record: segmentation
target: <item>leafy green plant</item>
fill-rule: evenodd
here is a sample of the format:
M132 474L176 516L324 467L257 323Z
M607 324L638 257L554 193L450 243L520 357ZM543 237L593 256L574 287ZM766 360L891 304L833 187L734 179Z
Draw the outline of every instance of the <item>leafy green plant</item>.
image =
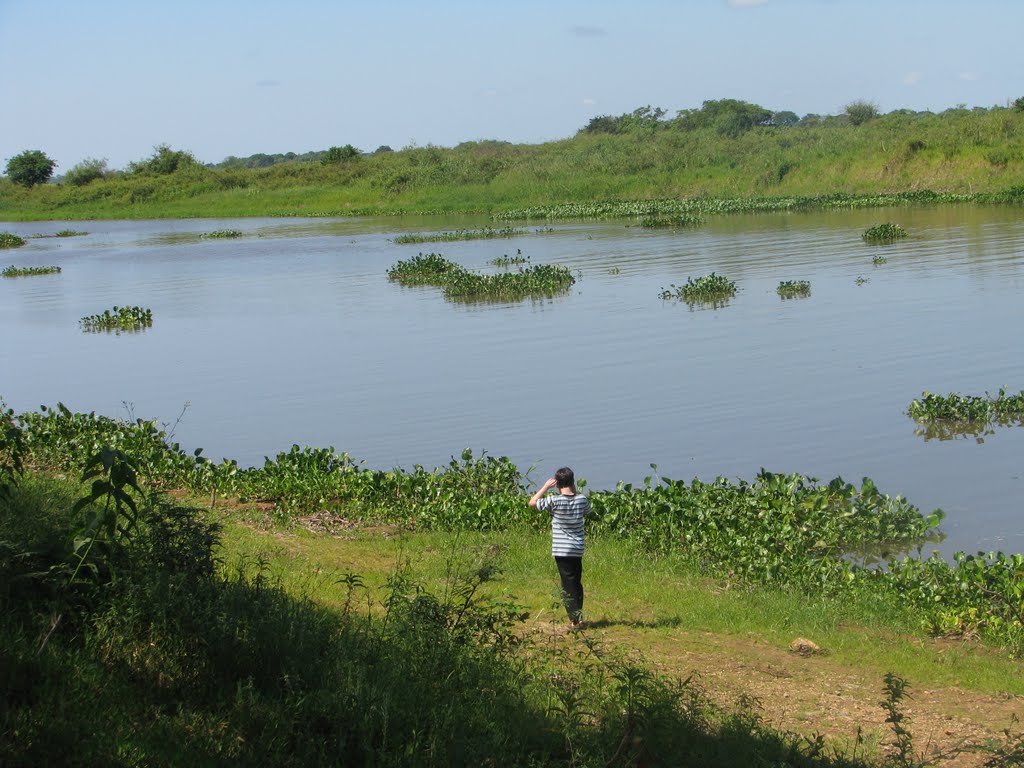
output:
M875 225L869 228L861 235L863 240L876 243L881 242L891 242L895 240L907 237L907 233L905 229L896 224L890 222Z
M58 266L34 267L18 267L11 265L3 269L0 273L3 277L16 277L58 274L63 270Z
M884 264L888 261L886 257L879 255L873 256L872 262L875 266Z
M88 234L88 232L71 229L62 229L53 234L53 237L62 238L75 237L80 236L84 236Z
M925 391L920 398L911 401L907 413L915 420L920 422L939 421L966 422L991 420L1001 423L1024 419L1024 390L1015 395L1006 393L1005 387L1000 389L994 398L987 393L983 396L967 395L952 393L944 396Z
M780 297L784 299L801 298L809 297L811 293L811 287L809 281L800 280L802 281L781 281L777 288L777 292Z
M119 307L115 305L112 310L106 310L102 313L81 318L80 323L83 330L89 332L103 332L140 331L152 326L152 310L136 306L128 307Z
M225 239L238 238L243 236L242 232L238 230L217 230L200 235L202 238L211 239Z
M0 232L0 248L10 248L23 246L26 242L25 239L11 233L4 232Z
M681 286L671 285L669 289L663 289L659 295L663 299L681 299L689 303L714 303L726 301L735 295L737 288L736 283L724 276L713 273L696 278L688 277L686 283Z

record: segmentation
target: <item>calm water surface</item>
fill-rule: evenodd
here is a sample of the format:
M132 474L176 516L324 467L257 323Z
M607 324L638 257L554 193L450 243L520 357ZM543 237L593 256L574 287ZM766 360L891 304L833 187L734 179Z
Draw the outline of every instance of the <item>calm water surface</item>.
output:
M20 266L61 265L60 276L0 280L0 395L19 412L62 401L72 409L176 423L174 439L211 457L256 464L295 443L338 448L376 468L442 465L466 447L511 457L536 482L567 462L595 488L642 482L655 462L661 475L676 478L753 478L759 469L857 481L869 475L885 493L902 494L924 511L946 510L944 549L1024 551L1020 501L1024 429L1009 426L979 439L925 440L904 410L923 390L972 394L1024 388L1021 330L1024 325L1024 211L1013 208L945 207L722 217L687 231L648 231L619 222L554 224L554 232L504 240L408 245L391 242L397 234L487 225L474 219L97 221L74 223L87 237L35 239L3 258ZM534 263L564 263L580 278L569 294L551 300L469 305L448 303L437 288L408 289L387 282L386 270L398 260L434 250L468 267L489 271L488 260L520 251ZM740 293L725 307L705 310L657 298L661 289L715 271L737 281ZM141 334L82 334L78 318L124 304L151 307L155 325ZM912 237L888 246L867 246L859 234L883 220L900 223ZM65 222L0 224L0 230L35 236L68 228ZM781 280L810 280L812 296L783 302L775 291ZM209 240L198 236L217 229L242 229L241 240Z

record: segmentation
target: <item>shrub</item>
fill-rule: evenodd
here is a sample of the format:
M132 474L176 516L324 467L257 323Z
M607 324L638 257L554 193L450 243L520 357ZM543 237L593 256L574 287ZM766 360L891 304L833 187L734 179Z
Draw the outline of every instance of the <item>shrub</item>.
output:
M75 186L84 186L95 180L103 178L108 174L107 159L97 159L87 158L74 166L63 176L63 182Z
M847 104L844 108L844 114L852 125L859 126L878 117L879 113L878 106L869 101L862 100L858 100Z

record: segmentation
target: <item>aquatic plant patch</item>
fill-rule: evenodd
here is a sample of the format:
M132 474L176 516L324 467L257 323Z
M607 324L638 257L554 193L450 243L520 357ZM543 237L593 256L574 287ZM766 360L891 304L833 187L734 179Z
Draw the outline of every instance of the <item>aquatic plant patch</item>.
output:
M201 234L200 237L207 239L228 239L239 238L243 236L242 232L238 230L216 230L211 232Z
M102 313L88 316L81 318L80 323L83 330L89 332L105 332L138 331L151 327L153 318L151 310L137 306L127 307L114 306L111 310L106 310Z
M978 196L925 191L889 194L862 195L836 194L809 196L730 198L692 198L645 200L612 200L592 202L580 202L533 206L511 209L493 214L494 220L509 221L544 219L593 219L659 217L687 214L701 216L764 211L786 211L880 207L911 204L950 202L965 202L978 199Z
M811 286L809 281L781 281L777 288L777 293L782 299L805 298L811 296Z
M400 235L394 238L393 242L400 244L465 241L516 237L526 235L528 231L509 226L497 229L488 227L476 230L459 230L452 232L429 233Z
M11 233L4 232L0 232L0 248L11 248L23 246L26 242L25 239Z
M640 226L648 228L681 228L698 226L704 223L704 219L698 216L683 214L671 216L647 216L641 219Z
M39 234L32 236L35 238L65 238L83 236L87 235L88 232L69 229L64 229L48 235L44 234Z
M890 242L907 237L907 231L898 225L893 223L882 223L871 227L862 234L862 238L866 241L874 243L885 242Z
M552 265L536 265L498 274L486 275L472 272L438 254L421 254L413 259L400 261L387 271L389 279L405 285L432 285L442 288L446 298L458 301L501 301L554 296L566 292L576 281L568 267Z
M689 303L718 302L731 298L736 294L737 286L735 282L722 275L712 272L711 274L698 277L699 278L688 277L686 283L681 286L671 285L669 289L663 289L659 295L663 299L681 299Z
M524 257L521 255L512 256L504 255L503 256L495 258L489 261L488 264L499 267L503 267L505 268L525 264L529 262L529 257Z
M1005 388L1000 388L996 396L992 397L987 393L983 396L954 394L940 395L925 391L920 398L916 398L909 404L907 412L909 416L920 423L941 421L952 422L991 422L1002 424L1024 420L1024 390L1015 395L1006 393Z
M0 273L4 277L17 277L58 274L62 272L61 267L57 266L29 267L17 267L12 265L7 267Z
M875 266L880 265L887 263L888 259L886 257L879 255L873 257L872 262Z

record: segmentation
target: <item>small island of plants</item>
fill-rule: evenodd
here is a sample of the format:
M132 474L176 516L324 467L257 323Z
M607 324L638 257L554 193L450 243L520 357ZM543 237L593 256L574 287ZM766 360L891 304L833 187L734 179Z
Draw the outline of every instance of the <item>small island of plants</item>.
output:
M942 421L964 423L977 422L993 422L1001 424L1024 420L1024 390L1015 395L1007 395L1005 388L1000 388L995 398L987 394L982 396L953 393L944 396L925 391L920 398L911 401L907 412L916 422L923 423Z
M676 299L681 299L690 304L701 303L711 303L715 304L725 302L736 294L737 288L736 282L713 272L697 278L688 277L686 283L681 286L671 285L669 289L663 289L659 295L663 300Z
M152 326L152 310L136 306L128 307L122 307L114 306L112 310L106 310L102 313L91 315L81 318L80 323L83 330L89 332L104 332L139 331Z
M397 236L392 240L397 244L405 244L439 242L452 242L516 237L528 234L525 230L509 226L498 229L487 227L475 230L458 230L450 232L411 234Z
M871 227L862 234L862 239L871 243L881 243L890 242L907 237L907 233L905 229L898 225L893 223L883 223Z
M438 254L433 253L425 255L421 253L412 259L400 261L387 271L389 280L408 286L432 285L443 289L445 298L457 301L502 301L549 297L565 293L576 281L568 267L553 265L534 265L512 272L493 274L482 274L470 271Z
M777 290L778 295L783 299L804 298L811 296L811 287L809 281L801 280L799 281L780 281Z
M23 246L26 242L25 239L11 233L4 232L0 232L0 248L11 248Z
M230 239L239 238L243 236L242 232L238 230L216 230L214 231L202 234L200 237L206 239Z
M11 265L3 269L1 274L4 277L19 277L58 274L62 272L61 267L57 266L27 267L18 267Z

